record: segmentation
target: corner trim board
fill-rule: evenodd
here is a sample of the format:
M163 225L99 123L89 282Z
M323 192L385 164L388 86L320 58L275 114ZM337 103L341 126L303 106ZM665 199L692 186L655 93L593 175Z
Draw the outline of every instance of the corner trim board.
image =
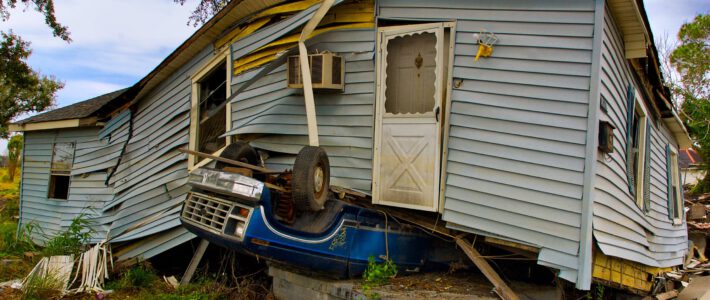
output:
M601 79L600 75L601 69L601 53L602 41L604 33L603 28L604 24L605 4L605 0L595 0L595 16L592 58L589 97L588 121L587 128L585 158L585 165L583 179L582 210L580 232L580 245L579 250L576 288L583 290L587 290L591 289L592 273L592 260L593 234L592 230L594 191L596 174L598 134L599 104Z

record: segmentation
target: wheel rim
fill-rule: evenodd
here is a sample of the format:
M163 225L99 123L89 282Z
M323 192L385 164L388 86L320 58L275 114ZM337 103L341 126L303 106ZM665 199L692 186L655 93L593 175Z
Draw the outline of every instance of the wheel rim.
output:
M322 192L324 183L324 174L323 169L321 165L319 165L315 168L314 175L314 190L316 194L320 194Z

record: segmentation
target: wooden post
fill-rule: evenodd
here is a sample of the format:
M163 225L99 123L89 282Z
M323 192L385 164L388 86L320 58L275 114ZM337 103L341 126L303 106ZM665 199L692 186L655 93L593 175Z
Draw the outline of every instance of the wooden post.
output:
M495 291L503 300L519 300L519 298L500 277L485 259L481 257L480 253L463 238L456 238L456 243L494 286Z
M307 49L304 42L309 38L312 33L333 4L335 0L325 0L319 5L321 5L310 20L307 22L302 31L298 42L299 56L299 60L301 68L305 105L307 120L309 143L310 146L319 146L318 132L314 98L310 71L311 71L308 59Z
M180 285L185 285L189 283L192 277L206 250L209 243L206 239L202 239L185 273L181 278Z

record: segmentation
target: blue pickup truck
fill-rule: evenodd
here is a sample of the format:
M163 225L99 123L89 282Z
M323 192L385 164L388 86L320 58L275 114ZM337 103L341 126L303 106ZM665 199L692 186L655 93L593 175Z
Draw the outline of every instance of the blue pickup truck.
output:
M389 259L397 265L400 270L420 270L436 262L437 247L439 240L415 227L398 222L381 211L366 208L333 198L329 190L329 164L324 151L317 147L307 147L297 156L293 171L248 176L221 161L217 162L217 168L199 168L190 173L189 182L192 188L184 204L181 217L184 226L199 237L227 248L251 254L281 265L334 278L353 278L361 275L367 267L368 258L373 257L378 261ZM245 143L238 143L223 152L221 157L251 165L256 164L255 151Z

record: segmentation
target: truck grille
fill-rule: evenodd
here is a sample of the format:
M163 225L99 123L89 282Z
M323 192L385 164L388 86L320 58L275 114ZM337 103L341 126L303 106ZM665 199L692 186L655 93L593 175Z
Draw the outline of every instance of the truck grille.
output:
M188 198L185 202L182 215L183 220L189 221L195 225L199 225L207 229L214 230L218 233L222 233L229 213L232 208L232 204L226 201L196 193L189 193Z

